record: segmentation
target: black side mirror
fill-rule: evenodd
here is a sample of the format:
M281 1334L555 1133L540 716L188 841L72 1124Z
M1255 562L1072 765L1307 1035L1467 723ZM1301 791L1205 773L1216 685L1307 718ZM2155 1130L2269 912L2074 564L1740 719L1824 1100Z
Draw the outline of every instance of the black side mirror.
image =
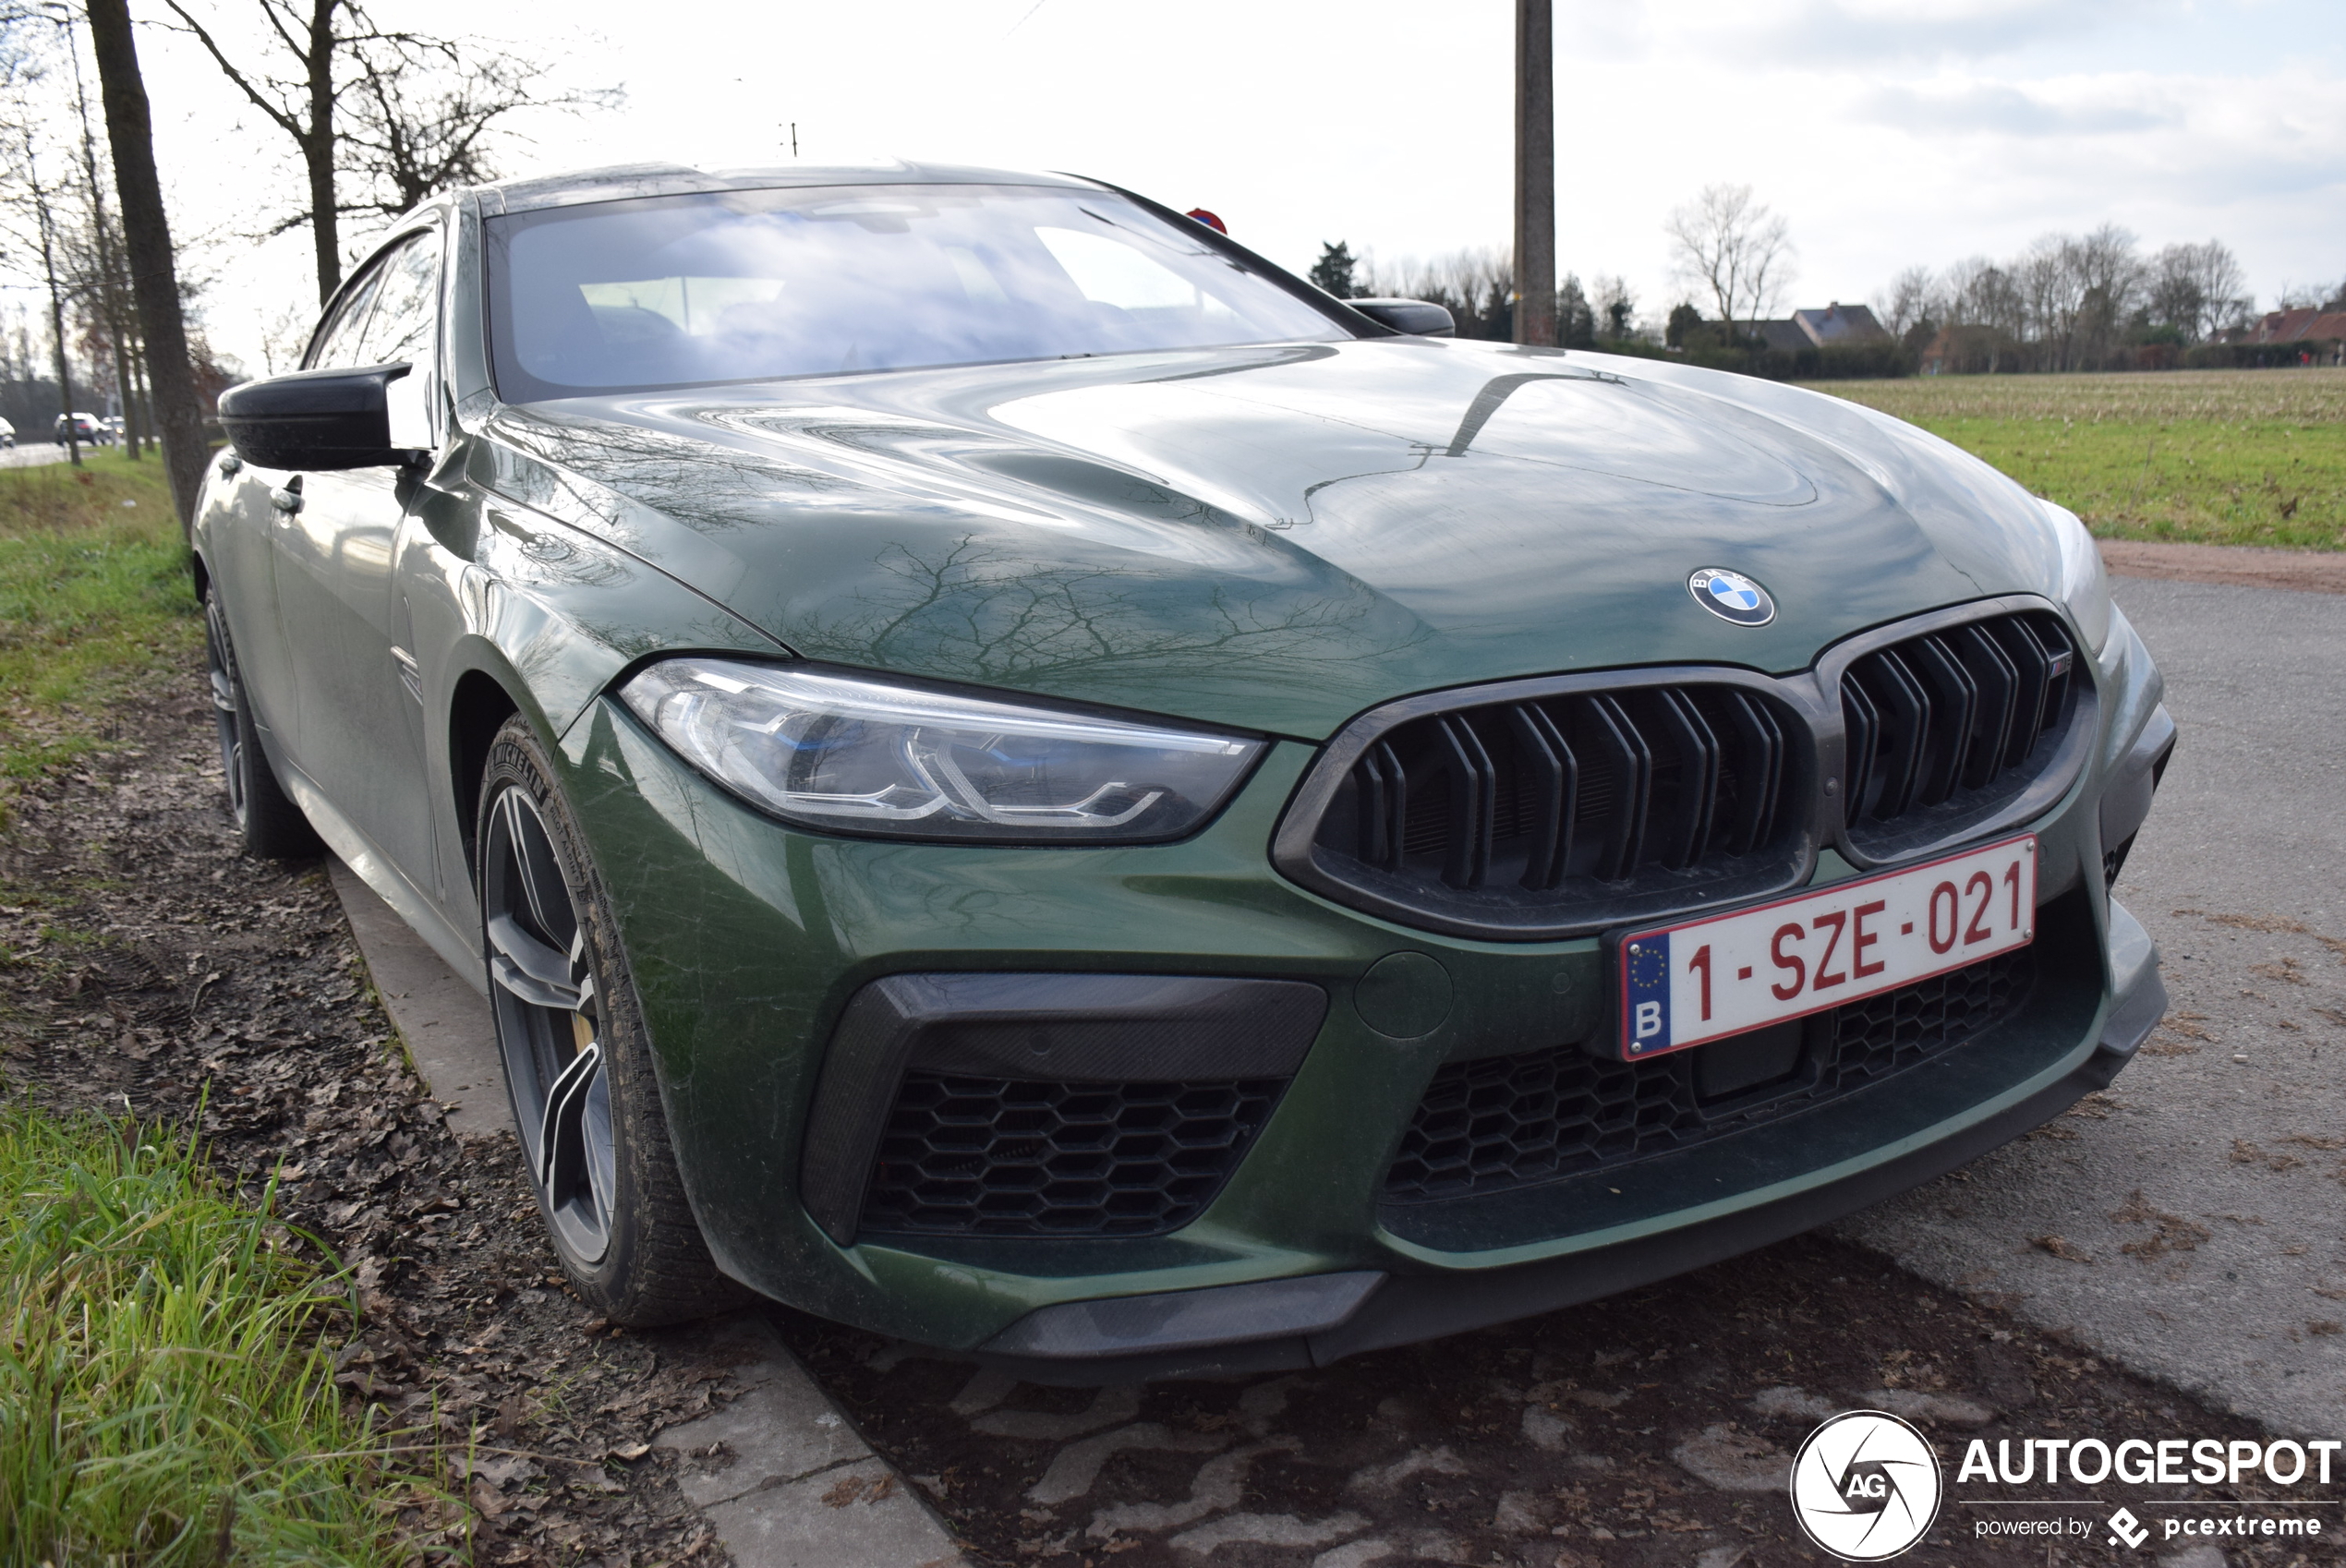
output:
M271 469L321 471L404 464L420 455L416 450L393 446L387 392L390 382L409 373L408 364L307 370L240 384L222 393L218 406L221 425L237 454L249 463Z
M1401 334L1446 337L1455 335L1455 320L1447 308L1432 302L1399 298L1369 298L1346 301L1351 308Z

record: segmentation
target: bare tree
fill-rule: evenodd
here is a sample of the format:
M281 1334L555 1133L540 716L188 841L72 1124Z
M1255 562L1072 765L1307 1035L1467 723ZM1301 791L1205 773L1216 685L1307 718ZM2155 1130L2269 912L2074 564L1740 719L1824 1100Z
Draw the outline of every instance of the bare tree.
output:
M612 93L540 94L544 66L512 54L469 54L449 40L377 26L358 0L252 0L267 28L260 63L243 63L179 0L164 0L186 30L200 42L232 84L296 145L308 187L306 211L278 226L277 233L307 223L311 232L320 302L330 297L341 279L340 219L348 212L395 215L447 186L484 176L492 136L508 117L524 108L611 103ZM367 192L362 201L345 203L338 183L345 173L357 174Z
M1793 276L1787 222L1755 199L1750 186L1708 185L1695 200L1675 210L1663 228L1673 243L1676 270L1685 280L1708 290L1731 333L1741 321L1747 331L1772 309Z
M1939 314L1936 308L1938 284L1929 268L1917 265L1905 268L1893 279L1887 290L1872 306L1876 318L1892 335L1903 340L1910 330Z
M4 160L12 232L13 248L27 248L37 254L47 299L54 371L69 459L78 467L81 460L66 320L68 291L60 264L57 189L43 172L38 127L42 121L30 98L46 75L21 18L0 17L0 90L5 90L8 139L0 154Z
M2148 308L2152 320L2177 328L2186 343L2205 342L2235 314L2243 314L2244 272L2231 251L2213 238L2204 244L2186 243L2166 246L2153 260L2148 286Z
M349 0L306 0L306 12L288 0L257 0L263 18L296 71L289 76L246 68L234 62L211 31L176 0L165 0L188 32L195 36L230 80L261 114L296 142L308 182L308 210L320 303L331 296L341 276L336 184L338 57L343 51L373 39L375 31Z
M441 190L496 178L496 155L502 145L516 139L509 122L523 110L612 109L624 96L619 88L546 91L543 63L474 42L462 53L453 42L417 41L401 48L369 47L353 51L352 103L343 140L343 165L363 187L342 211L395 218Z
M124 230L125 252L170 489L183 529L189 527L209 451L204 440L202 401L188 351L177 267L152 151L151 119L126 0L87 0Z
M1515 276L1510 254L1489 248L1461 250L1431 259L1405 259L1391 265L1375 259L1364 251L1358 259L1355 281L1367 294L1418 298L1443 305L1452 312L1458 336L1503 341L1511 339Z
M1630 339L1636 332L1637 296L1626 279L1619 275L1599 275L1592 278L1590 296L1594 305L1598 335L1604 340L1615 342Z
M2136 235L2116 224L2105 223L2068 246L2068 258L2076 272L2079 302L2077 365L2100 368L2121 346L2126 325L2141 293L2146 271L2136 252Z
M139 347L122 235L105 200L78 45L69 19L66 25L66 42L71 71L83 177L84 223L73 269L84 305L92 316L92 363L111 363L115 398L119 401L127 454L134 460L140 456L141 421L132 365Z

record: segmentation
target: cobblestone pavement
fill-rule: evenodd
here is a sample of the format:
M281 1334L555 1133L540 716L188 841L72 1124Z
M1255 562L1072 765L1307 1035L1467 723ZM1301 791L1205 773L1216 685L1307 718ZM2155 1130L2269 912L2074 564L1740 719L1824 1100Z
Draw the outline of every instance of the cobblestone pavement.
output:
M1045 1389L853 1331L783 1313L784 1335L870 1440L924 1489L981 1560L1131 1568L1401 1568L1421 1563L1723 1568L1825 1561L1797 1532L1784 1490L1793 1453L1823 1417L1862 1406L1902 1414L1924 1429L1952 1468L1970 1441L2065 1435L2245 1438L2255 1430L1967 1298L1923 1283L1854 1245L1812 1236L1647 1290L1473 1335L1360 1357L1306 1374L1091 1390ZM2050 1555L2046 1543L1977 1539L1978 1522L2016 1512L1949 1503L1915 1560L1935 1563L2108 1562L2098 1533L2080 1556ZM2340 1561L2331 1547L2243 1552L2241 1563ZM2160 1494L2214 1500L2230 1490L2183 1488ZM2080 1495L2017 1486L2013 1497ZM2095 1520L2132 1499L2115 1490Z

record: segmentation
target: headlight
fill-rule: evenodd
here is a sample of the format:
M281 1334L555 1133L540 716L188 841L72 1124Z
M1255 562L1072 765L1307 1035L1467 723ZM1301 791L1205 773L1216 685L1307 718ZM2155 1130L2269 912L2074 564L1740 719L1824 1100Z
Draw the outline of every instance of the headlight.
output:
M648 666L620 690L625 704L684 758L732 791L780 816L813 828L869 836L1057 843L1133 841L1179 838L1210 818L1244 777L1264 742L967 697L835 674L711 657L678 657Z
M2098 658L2108 638L2110 621L2110 606L2105 569L2096 542L2084 524L2070 510L2040 498L2039 502L2055 530L2060 550L2060 597L2086 642L2088 655Z

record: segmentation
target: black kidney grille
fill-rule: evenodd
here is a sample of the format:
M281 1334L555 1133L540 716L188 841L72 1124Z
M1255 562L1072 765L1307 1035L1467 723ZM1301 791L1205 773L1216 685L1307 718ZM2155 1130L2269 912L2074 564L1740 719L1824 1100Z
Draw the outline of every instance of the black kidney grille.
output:
M1423 1202L1534 1185L1692 1146L1830 1101L1954 1048L2015 1011L2026 1000L2036 978L2032 953L2024 949L1811 1018L1801 1063L1788 1080L1711 1105L1696 1091L1696 1057L1704 1046L1639 1064L1599 1060L1577 1044L1445 1065L1428 1087L1387 1175L1383 1200L1396 1204Z
M1855 660L1842 679L1841 694L1847 734L1847 818L1854 841L1892 838L1920 814L1986 813L2018 792L2048 765L2074 710L2075 653L2061 620L2049 612L2030 611L2002 616L1900 642Z
M1057 1082L913 1073L904 1080L886 1127L862 1215L863 1231L1004 1236L1136 1236L1169 1232L1195 1219L1224 1184L1284 1091L1285 1079L1196 1082Z
M1686 873L1776 848L1801 813L1787 798L1796 773L1791 720L1769 699L1726 685L1685 685L1558 696L1433 715L1397 726L1364 753L1320 824L1317 843L1397 876L1459 889L1505 888L1549 894L1576 881L1622 887L1657 872Z

